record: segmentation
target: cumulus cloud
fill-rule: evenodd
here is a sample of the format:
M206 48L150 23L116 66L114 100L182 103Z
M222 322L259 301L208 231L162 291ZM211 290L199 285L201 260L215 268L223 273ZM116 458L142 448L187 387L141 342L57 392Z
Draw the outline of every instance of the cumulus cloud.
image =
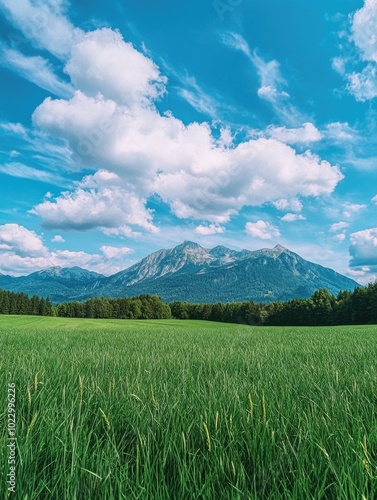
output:
M252 56L252 60L257 70L260 79L261 85L258 91L259 96L268 100L274 100L278 96L285 97L289 97L289 94L285 91L281 89L281 86L286 84L286 80L282 77L280 69L280 64L275 60L266 61L255 53Z
M282 196L292 198L298 196L317 196L326 192L330 194L343 176L338 168L334 167L308 152L300 156L290 147L272 139L257 139L259 140L242 143L230 151L212 150L202 154L203 159L208 159L202 171L177 173L161 175L156 183L156 189L163 199L170 203L178 216L200 218L200 214L204 214L210 220L221 223L229 220L230 216L244 206L255 206L278 199ZM212 170L207 169L212 163Z
M342 221L340 221L340 222L332 224L330 227L330 232L337 232L341 230L346 229L348 226L349 228L350 223Z
M293 212L299 212L302 210L303 206L301 202L296 198L289 199L283 198L273 201L273 205L279 210L284 211L289 210Z
M365 101L373 99L377 96L377 38L376 34L377 16L377 4L376 0L364 0L364 4L362 8L356 11L352 17L350 37L358 52L360 62L364 63L363 69L354 71L348 68L353 62L341 57L335 58L333 65L334 69L344 76L347 82L347 88L352 95L359 101Z
M107 234L132 235L137 230L157 231L152 212L147 207L148 197L157 195L178 218L193 218L220 226L245 206L256 206L283 198L327 195L332 192L343 177L339 167L322 160L308 151L301 155L292 147L285 143L313 140L318 132L313 125L307 123L299 129L282 129L274 132L284 137L284 141L272 137L249 140L236 144L230 130L223 129L219 138L208 123L184 123L169 112L161 113L154 104L166 91L166 79L152 60L125 41L119 32L105 28L86 33L76 29L64 16L64 3L47 1L43 4L22 0L23 9L8 0L0 0L12 22L22 30L28 31L29 17L41 14L49 20L55 32L49 28L32 40L35 45L49 51L63 61L65 70L76 90L74 96L57 99L47 98L33 113L33 123L41 133L67 144L70 152L69 157L77 169L98 171L76 184L75 188L36 205L31 212L42 218L43 228L84 231L98 228ZM227 43L248 56L256 67L261 80L261 87L273 86L281 97L286 98L283 79L277 61L266 62L255 53L251 54L247 41L233 33Z
M195 228L194 233L206 236L207 235L211 235L215 234L224 233L225 231L224 227L215 224L211 224L208 226L200 225Z
M342 204L343 210L343 216L346 218L351 218L367 207L367 205L363 204L359 204L347 202L346 202Z
M287 222L293 222L301 220L306 220L306 217L301 214L293 213L288 213L281 217L281 219L282 221Z
M11 252L20 257L30 256L31 257L43 257L47 255L47 250L39 236L33 231L28 230L24 227L14 223L0 225L0 253Z
M377 228L370 228L350 234L350 251L351 259L350 263L351 267L364 266L377 266Z
M133 252L130 248L105 246L101 247L101 253L90 254L82 251L77 252L67 250L51 251L45 246L41 237L35 232L15 223L0 225L0 266L1 272L16 275L23 275L44 269L56 266L69 267L77 266L104 274L110 274L115 273L125 268L129 263L123 258ZM56 235L51 241L63 243L64 239L60 235Z
M153 232L158 230L152 223L152 213L145 206L145 201L123 188L113 184L100 183L101 177L87 176L78 186L74 192L64 192L53 201L47 200L34 207L31 213L38 215L42 218L44 227L48 229L58 229L84 231L97 228L117 228L128 224L138 226ZM102 178L109 180L102 172Z
M101 246L100 249L107 259L118 259L126 255L133 254L134 250L128 247L123 247L105 246Z
M355 96L356 100L363 102L375 98L377 95L377 65L373 64L369 64L360 72L353 72L347 75L348 81L348 90Z
M276 127L272 126L267 127L265 133L267 136L285 143L289 144L308 143L320 141L324 137L321 133L316 127L315 125L309 122L305 122L301 127L297 128Z
M350 141L354 141L359 139L359 135L357 131L353 128L346 122L333 122L326 125L323 134L325 138L334 141L339 142Z
M50 240L53 242L61 243L65 242L64 238L60 235L56 235Z
M363 60L377 62L377 37L376 33L377 17L377 4L376 0L364 0L364 6L355 13L353 18L352 29L351 27L353 41L360 51Z
M219 223L229 220L230 216L246 205L256 205L285 196L315 196L331 193L337 184L343 177L339 169L309 152L299 155L291 147L273 139L260 139L247 141L231 148L219 144L214 137L208 123L192 123L187 125L170 115L160 115L156 109L138 106L131 109L99 96L89 97L79 91L71 101L47 99L34 113L34 122L44 130L68 141L82 165L100 168L103 164L144 196L157 193L172 209L178 217L204 219Z
M343 233L339 233L341 234L334 235L332 238L334 241L339 242L339 243L344 241L346 237L347 236Z
M165 92L166 78L160 75L159 69L153 61L135 49L131 43L126 43L119 32L106 28L85 34L82 41L73 46L70 57L64 69L70 77L73 84L87 95L95 97L99 92L107 99L111 99L123 104L132 105L145 101L155 100Z
M262 239L264 240L276 238L281 235L279 230L277 227L270 223L259 219L256 223L248 222L245 227L247 234L253 237Z

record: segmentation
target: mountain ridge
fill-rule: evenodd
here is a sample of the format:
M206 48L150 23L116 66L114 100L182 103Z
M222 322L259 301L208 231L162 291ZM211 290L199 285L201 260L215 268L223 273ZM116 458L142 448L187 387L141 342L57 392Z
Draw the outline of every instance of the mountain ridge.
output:
M114 297L132 296L146 293L159 294L164 301L184 300L191 302L226 302L251 300L261 302L267 302L310 297L318 288L326 288L335 295L343 290L352 290L360 284L332 270L306 260L279 244L272 248L264 248L257 250L233 250L221 245L208 249L188 240L172 248L159 250L148 255L132 266L110 276L107 276L75 266L68 268L57 266L32 273L26 276L14 277L0 274L0 287L12 291L22 291L30 295L49 296L53 302L85 300L93 296Z

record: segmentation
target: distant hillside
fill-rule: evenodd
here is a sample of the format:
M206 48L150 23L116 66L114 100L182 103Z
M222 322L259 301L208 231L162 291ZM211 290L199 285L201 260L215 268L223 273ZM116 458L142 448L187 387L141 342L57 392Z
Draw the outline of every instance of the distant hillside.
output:
M76 267L66 269L56 267L17 278L0 275L0 288L15 291L22 291L30 295L49 296L53 302L83 300L93 296L116 297L128 297L147 293L160 295L164 301L182 300L192 302L204 302L208 303L252 300L260 302L267 302L297 298L309 298L317 289L325 288L335 295L344 290L353 290L358 284L354 281L332 270L305 260L298 255L279 245L273 248L254 251L243 250L238 252L219 245L210 251L193 242L187 241L171 249L164 249L151 254L129 268L112 276L108 277Z

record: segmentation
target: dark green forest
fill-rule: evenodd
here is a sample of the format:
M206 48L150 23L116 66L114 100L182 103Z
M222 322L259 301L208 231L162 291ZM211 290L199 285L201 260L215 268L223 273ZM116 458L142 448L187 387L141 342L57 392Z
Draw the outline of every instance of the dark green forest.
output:
M30 298L27 294L20 292L16 293L0 289L0 314L30 315L52 316L54 312L53 307L49 298L41 298L35 295Z
M30 297L24 293L16 293L0 290L0 314L9 314L54 316L78 318L148 319L193 319L253 325L280 326L318 326L352 324L377 324L377 282L363 287L358 287L352 292L347 291L341 292L335 297L325 289L318 290L308 299L295 299L283 302L274 302L267 304L248 301L210 304L199 304L177 301L166 305L159 296L146 294L131 298L110 299L106 298L92 298L84 302L68 302L53 306L48 298Z

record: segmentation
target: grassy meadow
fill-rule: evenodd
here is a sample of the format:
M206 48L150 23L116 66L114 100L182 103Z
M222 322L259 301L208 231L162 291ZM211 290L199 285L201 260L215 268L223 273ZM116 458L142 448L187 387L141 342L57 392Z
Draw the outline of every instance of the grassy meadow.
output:
M0 498L8 498L6 480L8 470L7 427L7 383L16 383L16 398L18 454L16 468L16 499L102 500L113 499L344 499L371 500L377 498L377 326L269 328L197 321L158 320L154 321L87 320L39 317L0 316L1 429Z

